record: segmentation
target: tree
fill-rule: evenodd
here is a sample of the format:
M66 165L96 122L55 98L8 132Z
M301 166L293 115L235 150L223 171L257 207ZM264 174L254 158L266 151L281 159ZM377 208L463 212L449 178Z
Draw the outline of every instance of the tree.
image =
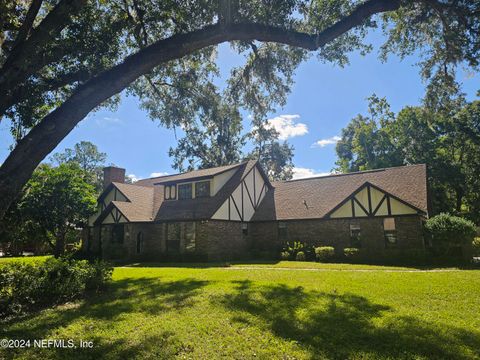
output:
M95 212L96 202L96 194L93 186L84 180L83 171L75 164L62 164L57 167L42 164L34 173L27 185L19 206L24 217L35 223L42 231L38 234L44 234L56 257L64 253L65 241L69 232L85 224L89 216Z
M204 103L202 112L197 120L191 123L187 123L182 126L185 136L179 140L177 146L169 149L169 156L174 158L173 168L183 171L198 168L207 168L233 164L241 159L242 148L245 144L245 140L246 136L242 134L242 120L237 108L223 101L220 96L214 96L212 101ZM185 168L185 162L189 163Z
M279 134L275 129L269 126L265 126L264 122L258 122L250 134L254 147L252 151L248 154L247 158L258 159L262 167L265 171L270 180L274 181L291 179L293 175L293 154L294 148L285 141L281 143L278 139Z
M475 221L480 222L479 210L480 186L478 175L480 168L480 101L468 103L455 102L459 105L437 107L433 109L426 106L416 107L405 107L395 117L393 114L379 121L371 115L366 117L360 115L353 119L346 128L342 130L342 139L337 143L338 169L343 172L357 171L410 164L426 163L428 167L428 179L434 215L443 212L465 215ZM380 100L373 96L370 101L374 103ZM382 109L377 115L386 112Z
M65 164L77 164L83 171L86 176L86 180L95 187L98 193L102 190L103 178L103 168L105 165L105 161L107 157L107 154L99 151L96 145L88 141L82 141L76 144L75 144L73 149L67 148L61 153L56 153L51 157L51 161L56 165Z
M218 95L213 102L204 103L202 113L199 118L192 124L186 124L182 126L185 136L181 138L175 148L170 148L169 155L174 158L173 167L181 171L220 166L233 164L242 159L258 159L271 180L284 180L292 178L293 160L293 149L285 142L281 144L278 140L278 132L273 128L266 126L265 121L261 120L249 133L243 133L242 119L236 108ZM254 148L250 153L244 154L244 147L247 140L251 140Z
M223 0L209 0L201 2L129 0L95 1L84 0L32 1L14 1L1 2L0 21L0 116L12 120L12 132L17 142L15 147L0 168L0 219L28 180L37 166L88 113L100 106L114 105L119 98L114 96L125 89L140 97L145 107L167 127L192 119L199 110L187 95L194 89L201 91L204 86L215 83L211 76L219 73L215 63L215 46L228 40L239 53L248 53L246 65L232 73L232 91L241 107L254 110L255 114L265 113L274 105L284 102L293 70L309 52L315 52L320 59L344 65L348 62L347 54L353 50L370 51L370 46L363 41L369 29L382 25L388 38L382 49L382 58L393 52L405 56L420 50L425 56L422 66L422 74L427 80L450 76L458 64L467 64L473 70L478 69L480 2L468 0L415 0L317 1L295 0L280 2ZM371 17L385 12L382 18Z
M341 139L336 146L336 151L338 156L337 165L337 170L343 172L359 171L385 167L403 165L403 158L395 144L395 140L391 135L391 130L394 119L394 115L391 111L389 105L384 98L378 98L375 94L368 98L369 104L368 116L357 115L342 131Z

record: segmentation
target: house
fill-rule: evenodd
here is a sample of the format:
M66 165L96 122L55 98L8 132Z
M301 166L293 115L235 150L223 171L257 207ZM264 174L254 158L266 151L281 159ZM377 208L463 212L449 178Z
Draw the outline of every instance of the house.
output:
M347 247L361 247L362 251L372 257L399 250L424 249L422 222L428 217L427 198L426 165L415 165L287 181L270 182L258 162L251 160L237 164L146 179L130 184L124 183L125 170L113 167L104 168L104 190L98 199L98 211L89 221L88 239L84 246L88 251L101 253L103 257L113 259L160 259L166 256L188 256L212 260L248 257L252 251L261 251L277 257L283 244L288 241L300 241L317 246L333 246L339 254Z

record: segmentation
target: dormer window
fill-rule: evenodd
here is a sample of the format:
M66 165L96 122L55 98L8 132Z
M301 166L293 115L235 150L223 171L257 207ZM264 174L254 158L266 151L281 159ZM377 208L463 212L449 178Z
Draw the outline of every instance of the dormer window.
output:
M188 183L190 184L182 184L178 185L178 199L191 199L192 197L192 183Z
M176 199L176 185L166 185L164 189L165 189L165 199L168 200L172 200Z
M201 197L209 197L210 195L210 181L202 181L200 182L196 182L195 185L195 196L196 198Z

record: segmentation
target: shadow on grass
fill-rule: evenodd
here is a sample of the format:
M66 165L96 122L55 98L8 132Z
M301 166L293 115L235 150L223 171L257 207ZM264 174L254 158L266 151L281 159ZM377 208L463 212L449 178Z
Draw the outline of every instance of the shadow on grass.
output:
M336 359L357 358L395 358L410 359L414 358L459 359L480 358L480 332L473 333L457 327L427 323L411 316L395 316L393 308L370 302L367 298L347 293L342 294L313 291L306 291L301 287L290 287L282 285L257 286L248 281L235 281L236 291L232 294L225 295L218 301L237 314L232 319L242 325L246 324L263 327L278 337L295 342L308 351L312 358L332 358Z
M156 276L155 278L128 278L112 282L105 291L88 298L81 303L67 304L54 309L30 315L24 318L0 323L0 338L13 339L39 339L58 338L55 334L57 330L68 326L77 320L82 319L82 334L88 336L89 332L99 327L109 335L100 337L90 337L84 340L92 340L95 348L82 351L75 349L16 349L8 352L6 358L13 358L17 355L26 351L35 358L41 358L41 354L45 352L45 358L104 358L105 354L112 352L116 355L111 358L132 358L132 354L155 354L154 358L167 359L172 358L172 354L187 353L188 349L176 338L174 333L167 332L151 337L147 334L140 341L138 346L122 333L116 336L109 324L117 320L122 322L122 317L134 313L154 315L168 311L177 311L192 304L193 297L210 282L191 279L163 282ZM0 359L3 358L0 348Z

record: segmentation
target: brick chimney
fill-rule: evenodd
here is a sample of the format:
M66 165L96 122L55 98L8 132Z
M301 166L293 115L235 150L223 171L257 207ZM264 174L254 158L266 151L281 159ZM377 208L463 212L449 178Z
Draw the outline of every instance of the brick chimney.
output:
M105 167L103 170L104 174L103 183L103 187L104 189L113 182L124 183L125 181L125 174L126 170L125 169L112 166L108 166L110 167Z

